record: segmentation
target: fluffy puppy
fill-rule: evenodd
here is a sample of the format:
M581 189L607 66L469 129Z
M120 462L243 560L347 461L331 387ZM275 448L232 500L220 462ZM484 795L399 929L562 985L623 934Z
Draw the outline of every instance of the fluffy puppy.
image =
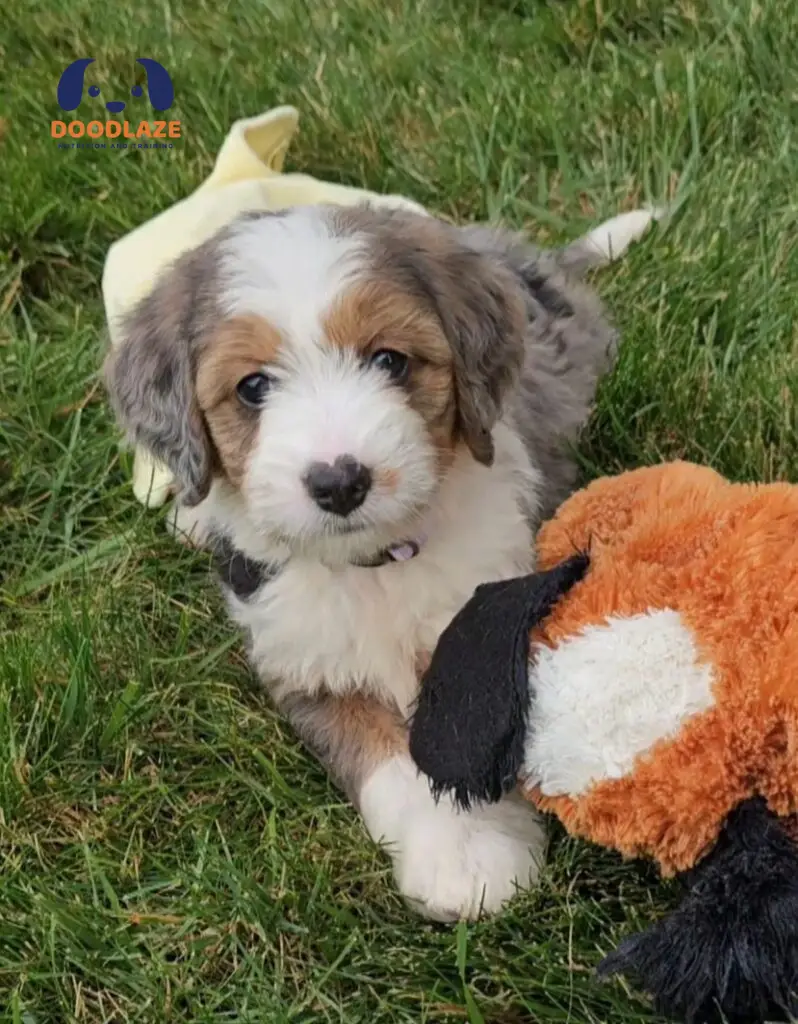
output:
M318 206L244 217L178 260L129 318L122 343L107 359L107 382L118 417L132 439L166 462L181 485L179 526L196 531L217 553L231 616L247 632L252 663L276 703L359 809L371 835L390 849L399 889L427 917L450 919L496 910L519 886L533 881L543 853L543 831L529 806L513 797L462 813L446 800L436 802L408 756L407 722L424 668L442 630L479 584L530 572L535 525L566 496L576 475L568 449L591 406L597 379L611 360L616 338L596 297L576 280L583 269L621 251L648 225L648 214L624 215L559 254L541 252L516 237L482 228L456 228L431 217L396 211Z

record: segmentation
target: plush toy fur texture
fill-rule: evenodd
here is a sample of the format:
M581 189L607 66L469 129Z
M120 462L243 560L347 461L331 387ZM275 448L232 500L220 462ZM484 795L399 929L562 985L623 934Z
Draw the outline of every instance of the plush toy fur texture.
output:
M693 636L702 661L712 666L714 702L708 710L687 720L675 737L663 739L638 759L634 771L622 778L601 780L576 800L567 795L549 797L532 788L528 794L541 808L556 813L570 831L634 857L645 853L658 861L665 876L688 869L714 844L729 813L747 798L762 795L775 815L787 816L798 811L798 489L785 483L766 486L731 484L710 469L683 463L672 463L600 480L571 498L538 535L539 567L548 569L579 550L590 549L591 571L583 586L554 608L538 638L551 647L609 616L630 616L654 609L675 609Z
M657 1011L693 1024L745 1024L792 1019L798 1016L798 946L795 927L798 920L798 851L790 833L796 821L776 818L761 798L746 801L731 813L712 852L682 877L688 892L675 911L642 933L627 939L599 967L599 975L627 974L653 993Z
M489 584L459 613L433 656L411 731L411 753L438 790L453 791L461 802L496 798L516 776L524 792L539 808L555 813L569 831L630 856L653 857L665 876L678 876L687 889L682 903L670 916L625 942L601 964L604 975L622 972L640 981L660 1011L694 1024L715 1020L741 1024L790 1019L798 1010L798 486L732 484L708 468L673 462L597 481L568 500L538 534L538 573L512 583L515 613L504 608L507 584ZM687 671L676 656L667 666L651 660L667 624L690 658ZM553 602L544 598L553 573L567 569L583 551L590 561ZM674 711L670 690L656 693L651 686L683 681L688 696ZM618 655L618 645L641 634L645 642ZM525 608L528 633L521 648L513 627L523 629ZM558 752L563 771L540 761ZM594 761L583 755L594 731ZM547 746L546 729L565 739ZM584 765L604 766L586 779ZM518 661L519 648L529 656L525 667Z

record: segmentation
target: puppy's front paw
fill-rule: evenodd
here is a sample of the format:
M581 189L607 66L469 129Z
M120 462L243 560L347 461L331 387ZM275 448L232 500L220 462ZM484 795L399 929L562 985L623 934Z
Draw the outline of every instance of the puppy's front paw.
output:
M481 912L493 914L520 889L535 883L543 854L543 835L541 827L531 807L523 801L509 799L491 807L459 812L447 801L409 817L404 834L398 841L402 848L395 853L395 868L398 886L412 907L424 916L441 921L477 918Z
M480 912L495 913L518 890L535 882L542 862L545 840L543 827L530 805L514 795L497 804L463 812L455 808L447 796L436 804L425 781L408 757L397 757L381 766L368 781L361 794L361 809L371 835L386 845L393 858L397 884L410 905L427 918L444 921L478 917Z
M166 524L167 532L177 541L187 547L202 548L207 540L210 532L210 524L201 504L194 507L187 507L175 501L167 513Z

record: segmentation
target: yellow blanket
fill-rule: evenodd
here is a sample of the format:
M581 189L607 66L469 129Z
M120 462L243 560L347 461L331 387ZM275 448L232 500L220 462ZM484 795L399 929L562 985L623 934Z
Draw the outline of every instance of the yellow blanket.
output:
M284 157L298 124L298 111L286 105L234 123L219 152L211 175L191 194L114 243L108 253L101 282L111 344L119 344L122 319L132 306L149 292L161 270L183 252L199 244L242 212L274 210L317 203L350 205L367 200L376 204L399 206L425 212L418 204L399 196L381 195L351 187L325 182L298 173L282 174ZM137 499L148 507L162 506L172 490L173 480L170 471L141 448L135 449L132 488Z

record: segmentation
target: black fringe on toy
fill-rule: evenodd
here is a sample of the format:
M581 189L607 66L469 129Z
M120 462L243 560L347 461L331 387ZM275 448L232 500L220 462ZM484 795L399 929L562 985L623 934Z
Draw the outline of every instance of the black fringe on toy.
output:
M798 848L786 829L796 824L795 819L781 820L770 812L762 799L750 799L730 813L716 846L694 869L683 876L689 892L674 912L642 933L627 939L599 965L599 975L626 974L652 996L658 1013L692 1024L757 1024L798 1018Z
M442 634L425 675L410 732L410 755L422 772L428 776L435 796L452 793L459 806L468 809L474 801L496 802L517 784L517 774L523 762L530 694L528 676L529 630L549 614L557 601L588 572L589 556L579 553L548 571L480 586Z

